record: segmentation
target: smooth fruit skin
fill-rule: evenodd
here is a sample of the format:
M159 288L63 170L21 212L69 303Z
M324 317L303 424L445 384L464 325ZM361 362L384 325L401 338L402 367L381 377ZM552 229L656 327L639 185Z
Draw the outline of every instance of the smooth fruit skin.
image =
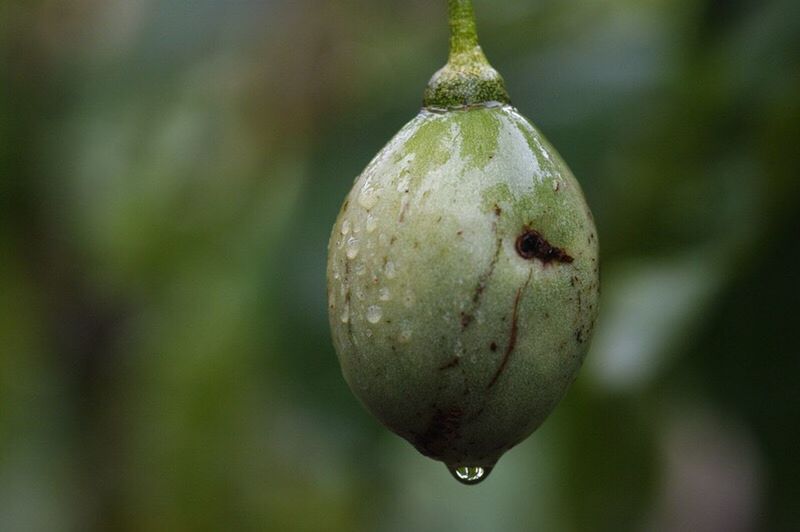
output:
M535 430L551 412L574 379L586 353L598 307L598 244L593 220L577 181L555 150L533 126L510 105L492 103L442 112L423 110L382 149L355 182L340 211L329 242L328 279L330 325L343 374L352 391L375 417L426 455L452 466L493 466L500 456Z

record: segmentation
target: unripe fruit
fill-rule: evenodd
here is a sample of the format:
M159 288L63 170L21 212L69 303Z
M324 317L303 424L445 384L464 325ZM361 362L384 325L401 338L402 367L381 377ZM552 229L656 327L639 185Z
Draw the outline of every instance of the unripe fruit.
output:
M330 320L334 343L345 379L356 396L387 427L413 444L423 454L447 464L459 480L471 484L485 477L503 453L527 437L544 421L573 381L585 355L597 311L598 289L598 246L593 220L576 179L546 139L509 104L501 78L487 63L475 39L470 2L451 0L451 57L448 65L435 75L426 91L425 108L384 147L358 178L343 205L330 239L328 270Z

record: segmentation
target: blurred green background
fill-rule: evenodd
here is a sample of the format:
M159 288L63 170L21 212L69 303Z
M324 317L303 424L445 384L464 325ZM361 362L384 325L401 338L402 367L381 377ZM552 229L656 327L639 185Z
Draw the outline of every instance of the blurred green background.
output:
M800 348L800 281L800 3L796 0L475 0L482 45L504 77L516 106L550 137L582 183L599 228L603 262L602 312L588 361L566 399L539 431L504 457L489 479L477 487L462 487L444 469L377 424L358 404L341 377L328 333L324 271L328 233L343 197L370 158L418 110L425 81L447 58L445 1L353 0L7 0L0 2L0 523L2 531L168 530L697 531L800 530Z

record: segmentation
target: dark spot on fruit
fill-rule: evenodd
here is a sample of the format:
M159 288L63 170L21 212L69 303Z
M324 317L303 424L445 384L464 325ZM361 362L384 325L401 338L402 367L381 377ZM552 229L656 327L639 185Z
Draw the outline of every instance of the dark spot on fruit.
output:
M494 206L494 214L499 217L502 212L501 208L496 204Z
M459 236L462 236L463 234L463 230L458 230L456 234Z
M562 249L551 245L540 233L532 229L525 227L519 236L516 241L516 252L523 258L529 260L536 258L546 264L554 261L564 263L572 263L574 259Z
M490 346L490 350L493 352L495 352L497 350L497 346L496 342L491 342Z

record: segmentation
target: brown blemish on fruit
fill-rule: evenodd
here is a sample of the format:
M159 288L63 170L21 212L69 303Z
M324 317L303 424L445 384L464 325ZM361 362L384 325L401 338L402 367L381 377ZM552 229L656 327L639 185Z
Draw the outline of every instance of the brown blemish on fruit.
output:
M455 356L452 360L444 364L437 369L441 370L445 370L454 368L458 366L460 362L460 358Z
M414 439L415 446L425 455L434 458L442 453L457 435L464 412L460 407L455 406L445 410L436 407L434 414L425 431L421 434L415 436Z
M538 259L546 265L554 261L564 263L572 263L574 259L562 249L552 245L537 231L525 226L516 241L515 248L518 254L523 258L527 260Z
M497 348L497 345L495 341L491 342L490 346L489 346L491 351L494 352L496 352Z
M480 305L482 295L486 287L486 284L493 274L500 255L502 244L502 238L498 236L496 240L496 244L495 251L490 263L485 271L479 276L477 285L474 290L473 295L469 309L460 313L462 330L467 328L474 319L474 314ZM493 231L497 236L497 224L493 221Z
M496 382L501 374L507 366L510 356L514 349L516 344L518 332L518 314L519 304L522 294L530 282L533 270L531 269L525 282L521 287L517 289L513 305L512 316L512 320L508 343L502 360L493 377L486 388L491 388Z

